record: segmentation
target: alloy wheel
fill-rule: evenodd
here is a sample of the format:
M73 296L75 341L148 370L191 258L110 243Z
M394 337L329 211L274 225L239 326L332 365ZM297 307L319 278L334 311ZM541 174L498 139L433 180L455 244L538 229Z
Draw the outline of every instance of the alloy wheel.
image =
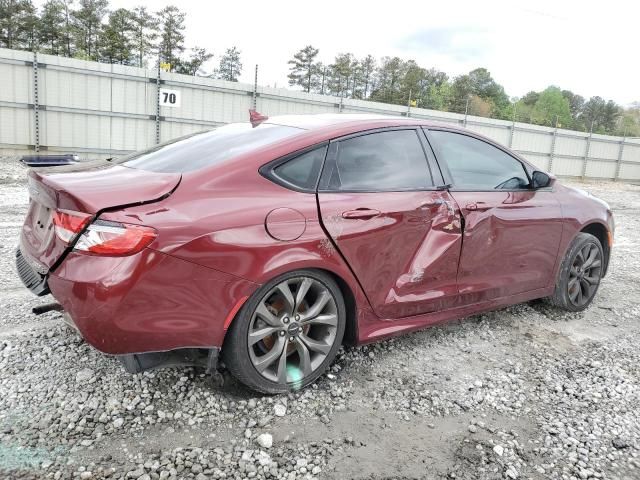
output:
M250 323L247 338L251 362L258 373L267 379L281 384L298 383L318 369L330 353L335 342L339 318L336 301L328 287L318 280L309 277L301 276L282 281L263 296L253 314Z
M601 251L594 243L587 243L576 254L569 272L568 291L568 295L571 302L578 307L582 306L589 302L595 293L601 278L602 264Z

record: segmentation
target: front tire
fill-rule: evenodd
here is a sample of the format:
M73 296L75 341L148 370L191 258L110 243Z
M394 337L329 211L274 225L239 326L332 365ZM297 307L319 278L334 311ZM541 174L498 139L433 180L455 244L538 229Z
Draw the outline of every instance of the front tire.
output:
M562 262L559 273L554 294L550 299L552 304L568 311L577 312L585 310L591 303L598 289L604 270L604 255L602 246L596 237L587 233L579 233L572 242Z
M233 376L248 387L263 393L275 394L301 389L315 381L333 361L342 342L346 321L346 311L343 297L337 284L328 274L313 270L300 270L281 275L259 288L245 304L231 325L222 351L223 361Z

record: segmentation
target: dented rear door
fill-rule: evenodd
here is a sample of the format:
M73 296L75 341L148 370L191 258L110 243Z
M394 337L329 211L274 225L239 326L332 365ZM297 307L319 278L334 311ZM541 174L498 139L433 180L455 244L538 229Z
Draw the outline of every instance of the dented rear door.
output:
M329 149L318 193L319 207L322 221L326 231L357 277L375 312L381 318L400 318L438 310L454 305L457 297L456 275L461 247L461 233L459 213L449 193L435 188L421 141L414 130L403 129L361 135L333 143Z

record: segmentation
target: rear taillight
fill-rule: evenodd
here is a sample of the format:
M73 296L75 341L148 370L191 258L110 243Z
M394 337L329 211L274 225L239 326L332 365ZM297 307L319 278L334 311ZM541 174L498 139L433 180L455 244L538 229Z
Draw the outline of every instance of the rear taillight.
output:
M56 235L63 241L66 243L70 243L75 236L80 233L90 220L91 219L91 215L79 212L74 212L66 210L58 210L54 212L53 218L53 222Z
M87 227L74 246L74 250L88 254L111 256L119 256L135 254L147 246L157 237L157 233L155 229L144 226L101 220L97 220Z

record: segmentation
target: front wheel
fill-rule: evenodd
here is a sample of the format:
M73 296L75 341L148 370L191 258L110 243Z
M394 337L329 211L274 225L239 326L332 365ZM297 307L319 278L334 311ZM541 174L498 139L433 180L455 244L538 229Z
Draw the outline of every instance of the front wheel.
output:
M585 233L579 233L570 246L562 262L554 294L550 299L553 304L566 310L576 312L584 310L590 305L598 289L601 278L604 271L604 256L602 246L595 236Z
M280 393L303 388L317 379L333 361L341 344L345 329L346 311L342 295L335 281L325 273L312 270L301 270L288 273L274 279L257 290L242 308L230 327L222 352L224 363L234 377L252 389L265 393Z

